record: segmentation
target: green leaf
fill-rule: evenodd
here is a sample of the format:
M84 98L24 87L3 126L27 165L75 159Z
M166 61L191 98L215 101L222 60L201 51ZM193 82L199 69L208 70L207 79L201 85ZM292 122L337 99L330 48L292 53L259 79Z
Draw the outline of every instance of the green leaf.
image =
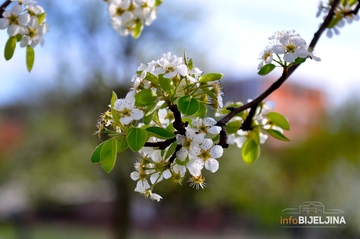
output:
M258 74L263 76L266 75L272 71L275 67L275 65L270 63L271 64L267 64L262 67L259 71Z
M101 150L105 142L103 142L97 146L93 152L91 158L91 162L94 163L100 163L100 158L101 160L100 156Z
M156 7L162 4L163 0L156 0L155 3L155 7Z
M242 147L242 157L244 161L248 164L251 164L257 160L260 155L260 148L258 144L253 140L251 139L249 139L245 141Z
M152 83L157 85L158 83L158 78L154 75L148 72L147 73L145 77L145 79L151 82Z
M175 142L171 144L171 145L168 149L164 158L167 159L174 153L177 146L178 145L176 141Z
M150 89L143 89L135 95L135 105L138 106L145 106L153 104L153 103L157 98L157 96L155 92Z
M200 104L196 99L191 96L187 95L182 97L178 99L178 105L179 111L185 115L192 115L196 113L199 110Z
M191 70L195 67L194 66L192 58L190 58L187 64L189 70Z
M333 18L327 27L328 28L333 28L337 23L338 25L338 21L339 22L341 18L335 18L337 17Z
M302 63L306 61L306 58L302 58L298 57L299 58L296 58L294 63L293 64L293 65L297 65Z
M46 16L46 12L44 12L42 13L38 15L37 14L38 21L38 25L41 25L44 20Z
M30 72L33 66L35 57L35 53L33 48L29 45L27 45L26 52L26 63L28 71Z
M158 76L160 87L161 85L162 90L170 93L172 88L171 83L173 82L170 79L166 78L165 79L163 74L161 74Z
M126 139L126 135L121 135L120 137L116 137L117 141L117 153L120 153L124 151L128 148L128 144Z
M118 99L116 94L113 90L112 93L112 94L110 102L111 108L111 113L115 123L119 124L120 123L119 119L119 115L117 111L114 108L114 104L117 99Z
M9 37L9 38L6 43L4 52L4 56L6 60L10 60L12 57L14 53L16 46L17 40L16 36L13 36Z
M133 36L136 40L139 36L140 38L141 33L143 29L143 25L141 21L140 20L138 21L137 22L134 29L133 30Z
M207 113L207 109L205 105L202 103L199 104L199 109L196 113L195 116L202 118L203 118L205 117Z
M265 130L268 134L276 139L284 141L292 141L280 132L280 131L272 129L265 129Z
M271 123L276 125L285 130L290 130L290 125L287 118L281 114L276 112L271 112L265 115L265 116Z
M139 128L130 128L127 133L126 138L130 149L135 152L139 151L145 144L147 139L147 132L145 129Z
M16 37L17 42L20 42L22 40L23 36L22 34L17 34Z
M237 132L240 128L242 123L240 120L235 120L237 121L233 121L226 124L226 131L228 134L232 134Z
M208 73L203 75L199 78L199 82L207 82L220 80L224 75L220 73Z
M105 141L102 147L100 154L100 162L103 169L108 173L112 170L115 165L117 153L117 140L114 138L110 138L109 140Z
M146 128L146 131L150 132L151 134L157 138L162 139L167 139L175 137L175 134L163 128L154 126L155 127L150 127Z

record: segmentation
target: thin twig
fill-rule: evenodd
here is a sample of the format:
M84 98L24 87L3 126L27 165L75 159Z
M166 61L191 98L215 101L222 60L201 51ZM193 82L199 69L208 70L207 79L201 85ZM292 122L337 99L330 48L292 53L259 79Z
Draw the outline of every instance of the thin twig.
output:
M5 12L6 7L11 3L11 0L6 0L0 7L0 18L3 18L3 15L2 17L4 10Z

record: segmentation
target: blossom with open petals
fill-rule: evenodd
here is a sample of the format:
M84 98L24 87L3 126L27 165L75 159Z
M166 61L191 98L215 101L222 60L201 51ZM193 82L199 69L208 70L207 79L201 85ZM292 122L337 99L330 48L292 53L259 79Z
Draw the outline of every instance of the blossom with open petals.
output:
M131 91L126 95L125 99L117 99L114 104L114 109L119 113L120 117L120 122L125 125L126 125L130 124L133 120L137 120L141 119L144 115L143 111L135 107L135 100L134 93L135 92Z

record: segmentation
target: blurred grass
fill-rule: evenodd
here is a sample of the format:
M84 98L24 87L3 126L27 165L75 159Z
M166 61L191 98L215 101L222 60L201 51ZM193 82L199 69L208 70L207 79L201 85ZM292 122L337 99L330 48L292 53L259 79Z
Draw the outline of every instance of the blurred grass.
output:
M22 236L26 233L26 238L33 239L76 239L110 239L114 237L109 230L105 228L94 227L77 225L64 224L52 223L43 223L31 226L26 227L26 231L19 233L18 228L11 224L6 224L0 225L0 239L26 239Z

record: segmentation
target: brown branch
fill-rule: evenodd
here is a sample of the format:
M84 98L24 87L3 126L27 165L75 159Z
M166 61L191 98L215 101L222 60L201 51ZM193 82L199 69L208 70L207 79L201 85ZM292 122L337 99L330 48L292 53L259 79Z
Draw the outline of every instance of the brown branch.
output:
M249 114L245 120L240 128L243 130L251 130L251 123L252 119L255 114L257 106L267 97L281 86L289 77L299 66L300 64L294 65L288 68L284 68L283 72L280 78L276 81L266 90L260 95L252 101L239 107L232 109L231 112L218 121L216 125L223 127L220 133L220 139L219 144L224 148L228 146L227 139L226 131L224 126L236 115L241 112L251 107ZM324 21L318 30L315 34L309 46L309 49L313 49L319 40L322 34L330 23L333 18L335 14L335 10L341 0L334 0L332 4L328 14Z
M4 12L6 9L6 7L10 5L11 1L12 0L7 0L1 5L0 6L0 18L3 18L3 16L2 16Z
M331 22L335 14L335 10L338 5L340 1L341 0L334 0L332 4L328 14L324 21L317 32L315 33L313 38L309 46L310 49L314 49L315 47L315 46L320 38L320 37L322 34L326 29ZM291 71L290 75L292 73Z

